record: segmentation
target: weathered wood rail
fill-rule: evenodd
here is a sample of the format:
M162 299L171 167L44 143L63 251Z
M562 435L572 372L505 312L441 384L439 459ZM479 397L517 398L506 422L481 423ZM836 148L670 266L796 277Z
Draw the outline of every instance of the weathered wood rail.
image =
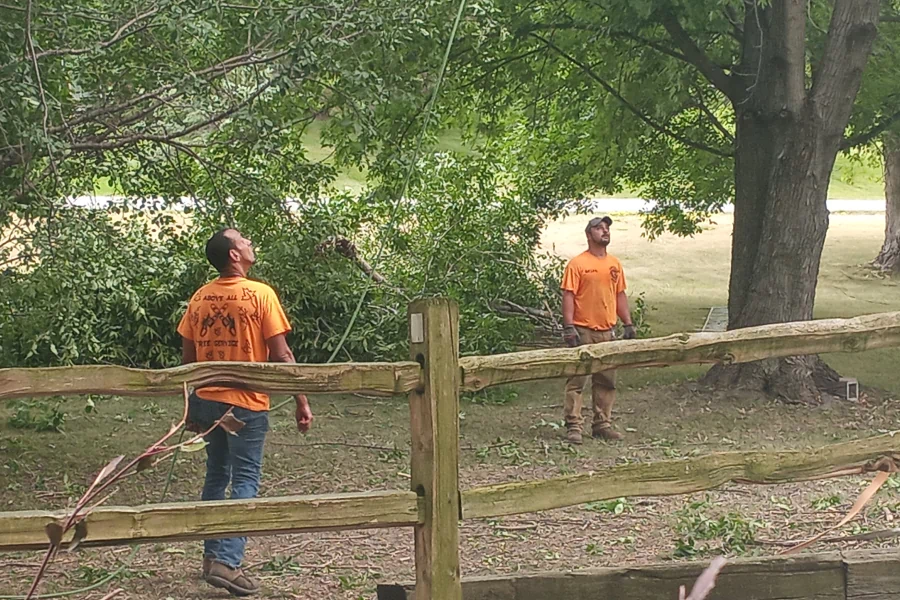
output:
M226 362L203 362L158 370L140 369L109 365L99 365L20 369L0 369L0 400L28 397L87 394L109 394L140 397L180 395L184 384L194 387L219 385L277 394L365 392L371 394L391 395L408 393L421 385L421 366L414 362L384 363L340 363L316 365L303 364Z
M424 522L424 508L421 500L413 491L393 491L259 498L249 500L165 503L133 507L115 506L95 508L86 518L87 535L79 544L85 546L101 546L164 541L184 541L233 536L282 534L326 530L360 529L417 525ZM0 513L0 551L32 550L45 549L48 541L45 528L51 523L62 521L68 514L63 511L19 511ZM63 541L67 546L75 533L71 529Z
M846 319L833 319L768 325L718 333L679 334L649 340L626 340L568 348L536 350L488 356L464 357L460 359L460 367L463 373L461 390L474 391L498 385L539 379L560 378L589 374L609 369L720 363L743 363L769 358L836 352L859 352L864 350L900 346L900 312L891 312Z
M900 558L896 551L851 551L801 555L796 557L769 557L732 559L722 570L708 600L894 600L900 596ZM675 599L680 585L690 589L705 565L693 562L579 570L565 573L538 573L466 578L462 585L464 600L541 600L549 598L563 598L571 600L604 599L626 600ZM420 598L411 584L378 584L377 600L416 600Z
M725 452L695 458L609 467L587 473L538 481L518 482L459 490L459 393L509 383L590 373L608 369L687 364L747 362L772 357L831 352L856 352L870 349L900 346L900 312L841 319L771 325L730 332L677 335L659 339L623 341L565 349L542 350L482 357L458 357L458 312L455 304L443 298L416 301L409 306L410 361L393 363L350 363L326 365L296 365L245 363L204 363L154 371L111 366L84 366L38 369L0 369L0 400L25 397L98 393L140 397L179 394L183 385L198 386L217 384L276 393L334 393L409 394L411 435L411 489L340 494L96 508L85 517L86 533L82 545L110 545L248 535L264 535L323 530L408 526L415 528L416 599L461 600L458 519L484 518L550 509L623 496L671 495L711 489L728 482L770 484L811 480L877 470L895 470L900 458L900 436L887 435L802 451L778 452ZM0 551L45 548L49 542L44 528L68 515L52 511L0 512Z

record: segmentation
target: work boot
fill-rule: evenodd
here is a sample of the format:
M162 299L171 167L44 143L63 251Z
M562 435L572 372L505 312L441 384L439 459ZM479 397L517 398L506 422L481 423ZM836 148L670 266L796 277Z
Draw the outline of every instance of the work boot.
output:
M617 441L622 440L624 435L614 430L609 424L597 427L597 426L592 427L592 437L596 439L601 439L607 441Z
M581 445L583 442L582 432L580 426L567 426L567 432L566 439L569 444L577 445Z
M206 582L215 587L224 589L233 595L241 597L256 594L259 590L259 584L254 580L244 574L240 568L235 569L221 563L213 561L205 578Z

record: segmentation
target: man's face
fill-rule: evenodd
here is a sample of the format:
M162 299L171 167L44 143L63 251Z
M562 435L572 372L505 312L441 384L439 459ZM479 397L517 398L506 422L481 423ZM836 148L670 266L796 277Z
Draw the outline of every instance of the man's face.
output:
M228 237L232 243L232 247L231 252L238 255L232 254L232 259L242 263L248 266L255 263L256 259L251 240L247 239L238 230L229 230Z
M590 229L588 233L589 239L596 244L602 246L607 246L610 242L610 236L609 225L605 222L601 222L600 224Z

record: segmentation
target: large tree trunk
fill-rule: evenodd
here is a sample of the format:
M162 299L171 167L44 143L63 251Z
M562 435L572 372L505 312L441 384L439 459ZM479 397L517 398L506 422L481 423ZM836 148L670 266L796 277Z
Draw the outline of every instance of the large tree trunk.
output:
M785 0L773 2L760 18L756 13L744 22L747 27L759 26L759 31L748 31L747 40L768 39L761 56L751 40L744 47L745 65L759 64L757 75L747 86L748 94L733 99L737 119L735 161L735 203L731 276L729 284L729 329L779 322L809 320L813 314L819 266L828 225L827 186L875 33L871 25L877 18L878 3L874 0L836 2L827 46L808 94L803 90L805 57L797 39L804 39L802 5ZM733 366L717 366L710 370L705 381L721 387L758 389L792 402L817 403L820 399L819 389L829 387L838 376L817 357L794 357Z
M790 125L774 115L767 120L761 117L747 117L743 127L739 127L736 161L736 189L731 278L729 293L729 329L780 322L812 319L820 260L828 225L827 184L838 149L826 147L818 137L815 122ZM820 399L819 389L830 387L838 376L817 357L793 357L732 366L713 367L707 376L707 382L723 387L760 390L790 402L817 403ZM776 164L766 172L772 161Z
M882 138L883 152L886 210L885 218L886 222L884 242L880 252L873 262L874 266L893 273L900 272L900 138L895 134L885 134Z

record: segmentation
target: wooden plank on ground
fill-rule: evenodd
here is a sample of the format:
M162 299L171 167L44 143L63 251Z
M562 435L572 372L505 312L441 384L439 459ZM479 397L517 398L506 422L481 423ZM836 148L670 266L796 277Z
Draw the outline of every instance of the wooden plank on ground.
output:
M415 492L400 490L306 496L289 496L240 500L154 504L135 507L99 507L87 516L87 536L81 544L94 546L183 540L194 540L241 535L264 535L323 530L360 529L415 525L421 522L419 500ZM17 512L0 512L0 551L43 549L49 543L44 529L49 523L64 519L64 512L44 511L21 511Z
M634 567L594 569L567 573L539 573L513 576L465 578L462 585L464 600L541 600L549 598L564 598L568 600L654 600L677 599L679 586L684 585L688 591L708 562L693 561L686 563L672 563ZM707 600L845 600L844 564L838 552L790 557L734 559L720 573L716 587ZM382 584L377 587L378 600L416 600L412 584Z
M491 386L538 379L559 378L590 374L610 369L676 365L681 364L742 363L768 358L835 352L857 352L870 349L900 346L900 311L844 319L830 319L768 325L718 333L679 334L661 338L642 340L625 340L568 348L545 349L486 356L462 357L459 364L463 372L461 391L476 391Z
M847 567L847 600L897 600L900 596L900 548L887 550L878 550L847 553L845 560Z
M184 384L195 387L213 384L277 394L364 392L383 395L404 394L416 388L420 383L421 368L415 362L308 364L223 362L202 362L160 370L138 369L109 365L97 365L22 369L16 368L0 369L0 400L28 397L87 394L112 394L126 396L154 396L181 395Z
M623 497L675 495L713 489L727 482L773 484L814 480L891 468L891 457L900 457L900 436L886 435L799 451L768 451L726 452L691 458L614 466L591 472L541 480L506 483L470 489L462 492L462 515L464 519L503 516L566 507L594 501Z

